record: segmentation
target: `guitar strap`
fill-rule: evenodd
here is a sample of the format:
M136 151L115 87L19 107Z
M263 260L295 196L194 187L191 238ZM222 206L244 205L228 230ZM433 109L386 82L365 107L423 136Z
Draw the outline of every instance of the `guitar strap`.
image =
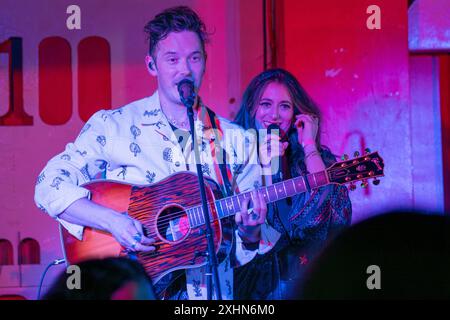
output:
M213 163L214 168L219 185L222 187L224 194L228 197L234 194L230 181L232 179L232 175L231 171L226 162L227 154L224 148L222 148L220 143L222 139L223 135L223 131L220 127L220 122L213 111L206 107L205 108L207 111L209 120L206 124L211 126L214 132L215 137L210 139L210 148L212 153ZM217 156L218 151L222 153L218 160Z

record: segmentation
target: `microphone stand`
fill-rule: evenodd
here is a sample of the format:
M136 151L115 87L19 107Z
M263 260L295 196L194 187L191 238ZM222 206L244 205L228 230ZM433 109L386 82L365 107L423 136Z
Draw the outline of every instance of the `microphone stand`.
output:
M200 157L194 123L194 113L193 108L194 102L198 99L191 97L185 99L181 93L180 94L181 100L186 107L189 121L195 156L196 167L200 189L201 195L202 205L206 227L206 231L205 235L207 240L208 247L207 258L207 270L206 274L207 284L207 299L212 301L212 275L214 278L214 287L217 299L222 300L220 285L218 274L218 265L217 258L215 253L213 237L213 231L211 227L211 224L207 202L203 173L200 161Z
M279 156L271 160L272 180L272 184L274 184L282 181L283 160L281 156ZM280 130L281 130L279 126L275 124L271 124L267 129L267 134L273 134L277 136L278 137L280 137Z

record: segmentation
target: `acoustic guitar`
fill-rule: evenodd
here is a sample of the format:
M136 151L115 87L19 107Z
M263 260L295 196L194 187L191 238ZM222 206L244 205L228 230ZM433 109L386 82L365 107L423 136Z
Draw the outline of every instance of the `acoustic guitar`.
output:
M176 270L199 267L206 264L207 242L205 236L205 224L197 175L190 172L182 172L173 174L154 184L148 185L135 185L105 180L92 181L82 186L91 192L91 200L96 203L128 215L142 223L146 236L155 239L156 251L148 253L137 252L137 258L155 284L164 276ZM362 181L363 188L368 185L367 179L373 178L376 186L380 181L376 178L384 175L384 163L377 151L355 158L337 162L323 171L306 175L307 182L301 176L258 189L268 203L273 202L308 191L307 183L313 189L330 184L344 184L351 183L350 190L355 188L354 181ZM219 261L226 257L231 246L235 213L239 211L243 200L251 197L251 191L224 198L217 183L211 179L205 178L206 191L211 225L214 235L214 242ZM81 241L70 234L63 228L61 233L66 259L72 265L84 260L123 255L124 249L109 233L86 227Z

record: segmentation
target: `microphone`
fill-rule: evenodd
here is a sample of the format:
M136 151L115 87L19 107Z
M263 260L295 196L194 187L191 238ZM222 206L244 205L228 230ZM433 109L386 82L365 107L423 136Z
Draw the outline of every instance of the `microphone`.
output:
M272 173L272 183L276 183L282 181L282 161L281 156L278 156L271 159L271 167L273 170L273 164L277 164L277 171ZM267 129L267 135L271 134L280 137L280 128L277 124L271 123Z
M178 90L180 97L182 103L188 108L192 108L194 104L196 95L195 90L194 82L192 80L188 79L182 79L178 84Z

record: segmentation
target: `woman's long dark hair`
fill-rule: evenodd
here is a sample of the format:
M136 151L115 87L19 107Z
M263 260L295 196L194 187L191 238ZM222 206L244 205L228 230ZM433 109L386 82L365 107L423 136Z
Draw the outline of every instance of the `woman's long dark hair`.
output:
M263 72L258 75L253 79L245 90L239 111L235 118L234 122L246 129L256 129L255 118L260 99L265 89L269 83L276 82L285 86L291 97L294 107L294 116L301 114L313 115L319 119L319 126L316 138L316 145L322 156L323 161L327 167L336 161L335 157L327 147L321 145L320 141L321 131L321 113L317 105L306 92L295 77L285 69L270 69ZM287 133L290 148L288 155L292 175L297 176L306 172L306 167L304 161L304 152L303 148L298 142L298 137L296 128L292 125Z

